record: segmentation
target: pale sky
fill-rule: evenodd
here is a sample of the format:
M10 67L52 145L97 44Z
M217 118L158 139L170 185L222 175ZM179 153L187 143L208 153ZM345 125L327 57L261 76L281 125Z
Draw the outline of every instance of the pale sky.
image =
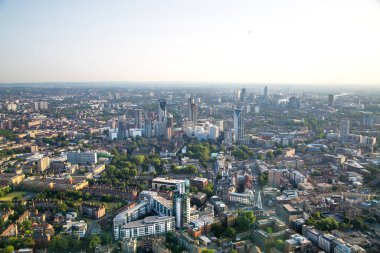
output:
M352 84L380 84L380 0L133 0L114 1L110 0L0 0L0 82L152 81L169 81L241 83L259 83Z

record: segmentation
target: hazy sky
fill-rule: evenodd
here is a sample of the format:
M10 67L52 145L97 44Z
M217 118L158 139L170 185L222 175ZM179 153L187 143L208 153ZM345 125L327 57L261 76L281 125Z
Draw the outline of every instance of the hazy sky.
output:
M0 0L0 82L79 81L200 81L232 83L263 83L380 84L380 0L188 0L127 0L121 1L71 0Z

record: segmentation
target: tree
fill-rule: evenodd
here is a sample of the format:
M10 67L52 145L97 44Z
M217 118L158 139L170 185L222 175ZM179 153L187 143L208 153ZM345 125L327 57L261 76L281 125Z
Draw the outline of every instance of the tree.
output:
M213 194L213 185L210 181L208 184L208 185L201 190L202 192L206 193L208 197L211 197Z
M344 223L350 224L351 223L351 219L349 217L345 216L343 222L344 220Z
M253 211L248 211L240 210L237 219L237 226L239 231L245 231L249 229L251 225L255 224L256 218L253 213Z
M101 240L99 236L95 235L91 237L89 241L89 248L91 249L95 249L96 246L100 244L101 244Z
M266 230L266 231L268 234L272 234L273 233L273 229L271 227L267 227Z
M366 220L366 222L371 223L376 223L376 218L369 216L371 217L367 217Z
M14 247L11 245L9 245L5 247L2 251L2 253L13 253L14 251Z
M214 250L212 249L202 249L202 253L214 253Z
M228 228L227 228L225 232L228 237L234 238L236 235L236 230L234 228L230 227Z
M35 246L35 242L33 238L31 237L25 237L22 239L22 243L21 243L23 248L33 248Z
M32 225L32 221L28 220L25 220L21 222L21 228L23 231L30 230Z
M152 161L153 166L156 168L158 168L161 164L161 160L157 158L154 158Z
M272 151L270 149L266 154L266 158L269 160L273 160L274 159L274 155Z
M140 166L144 163L145 159L145 156L143 155L134 155L133 157L132 155L132 160L136 165Z
M211 227L211 231L214 232L214 233L216 237L220 237L222 234L224 230L224 229L221 223L220 222L216 222L212 224Z
M67 239L60 236L56 236L50 241L49 245L49 249L54 252L66 252L69 246L68 241Z
M103 244L107 244L111 242L112 241L112 237L111 237L110 233L103 233L101 236L101 240Z
M358 230L363 230L364 226L364 223L362 219L358 218L355 219L351 221L353 222L351 222L353 226L353 228L357 229Z
M283 240L279 239L277 240L276 240L274 244L275 248L276 248L280 251L283 251L285 242Z
M66 212L68 207L67 207L66 203L62 203L64 202L58 204L58 208L60 211L61 212L65 213Z
M281 154L283 153L283 149L282 148L278 148L275 152L272 153L276 156L282 155Z
M83 199L88 200L91 198L91 193L87 192L86 192L83 197Z

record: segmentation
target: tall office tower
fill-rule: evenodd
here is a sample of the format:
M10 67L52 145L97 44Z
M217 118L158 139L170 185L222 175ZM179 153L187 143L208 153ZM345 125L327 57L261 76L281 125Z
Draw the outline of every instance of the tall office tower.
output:
M121 139L125 139L127 136L127 125L125 117L119 117L118 123L118 127L117 138L123 140Z
M168 114L167 119L166 128L165 126L164 133L164 138L167 139L171 139L172 137L172 130L174 123L174 119L172 114Z
M341 119L340 124L340 136L342 139L346 139L348 137L350 129L350 120L348 119Z
M332 107L333 105L334 107L334 95L333 94L329 94L328 97L328 106Z
M194 97L193 99L191 96L188 100L188 119L191 120L192 118L192 110L191 105L195 103Z
M157 131L156 135L159 137L165 135L166 130L167 126L167 106L166 99L159 99L158 116Z
M165 121L166 123L167 113L167 104L166 99L159 99L158 121L160 122L164 122Z
M301 99L302 98L293 96L289 98L288 107L291 109L299 109L301 106Z
M235 102L239 102L240 100L241 94L241 90L238 89L234 91L234 100Z
M265 86L264 91L264 97L267 98L268 98L268 90L267 86Z
M177 228L181 229L187 227L190 222L190 203L189 188L189 184L187 180L185 188L185 191L177 190L174 191L173 202L173 210L175 218L175 223Z
M144 124L144 136L148 138L151 138L152 136L152 122L150 118L146 118Z
M238 142L244 138L244 113L243 109L234 109L234 128L235 138L235 142Z
M173 128L174 124L174 119L172 114L168 113L166 123L167 121L167 127L169 128Z
M198 121L198 108L197 104L193 103L190 106L191 116L190 120L194 123L192 124L196 126Z
M246 98L246 88L243 88L241 94L240 98L240 102L245 102Z
M142 109L137 109L133 110L135 111L135 124L136 128L142 128L143 122L143 114Z

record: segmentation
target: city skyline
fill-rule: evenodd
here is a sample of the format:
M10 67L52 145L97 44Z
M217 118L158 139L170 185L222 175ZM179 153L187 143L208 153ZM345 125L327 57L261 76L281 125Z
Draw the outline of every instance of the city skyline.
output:
M137 2L67 1L63 4L57 1L1 1L0 6L0 25L2 44L0 48L0 83L49 82L192 82L288 84L309 84L325 86L335 84L360 87L364 84L374 87L380 83L380 48L380 35L376 32L380 19L380 5L378 1L353 1L320 1L312 3L308 1L293 1L285 4L280 1L213 1L205 2L141 1Z

